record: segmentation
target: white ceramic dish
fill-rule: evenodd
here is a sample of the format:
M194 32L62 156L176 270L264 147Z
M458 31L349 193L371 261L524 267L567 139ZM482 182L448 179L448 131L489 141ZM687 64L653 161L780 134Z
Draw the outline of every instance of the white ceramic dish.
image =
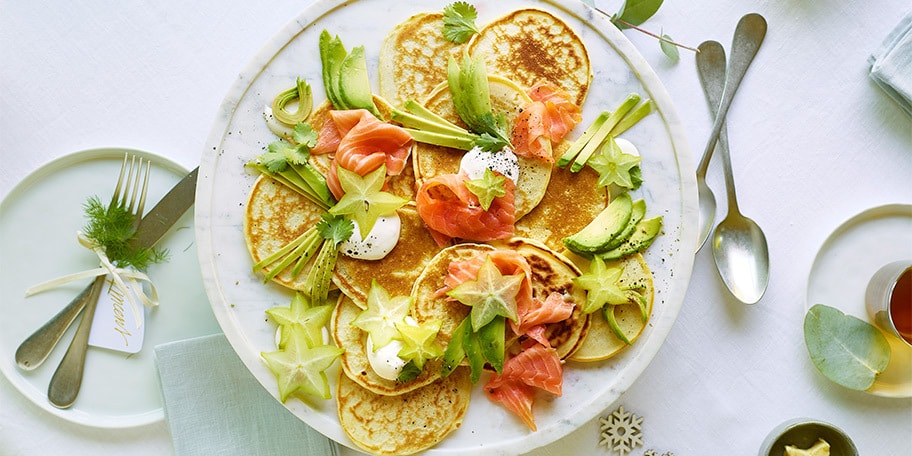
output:
M758 456L779 456L785 453L785 447L790 445L800 449L806 449L817 443L818 439L824 439L830 446L830 455L835 456L858 456L858 451L852 439L843 431L832 424L821 421L804 418L795 418L782 423L772 430L761 445Z
M48 402L46 395L48 384L75 331L75 322L45 362L32 371L20 370L16 364L14 354L20 343L67 304L89 281L78 281L25 298L25 290L41 282L98 266L98 257L78 244L76 233L86 223L82 206L90 196L110 197L126 150L153 160L147 203L147 209L187 173L180 166L164 158L144 152L118 148L109 148L77 152L50 162L29 175L6 196L0 206L0 358L0 370L20 392L41 408L66 420L94 427L119 428L139 426L162 420L163 413L152 348L158 344L218 332L219 328L209 306L202 286L194 240L192 210L159 243L171 252L167 263L150 266L148 272L159 292L160 306L147 313L145 339L142 351L132 356L104 349L89 348L81 392L70 409L57 409Z
M849 315L873 323L866 310L864 297L867 284L880 267L893 261L912 258L912 204L890 204L869 209L854 216L836 228L824 242L815 259L809 276L806 303L807 309L816 304L822 304L837 308ZM884 372L878 375L868 392L875 395L890 397L912 397L912 348L896 337L885 334L891 348L891 360Z
M591 419L617 399L641 374L664 341L680 309L691 276L698 214L693 164L672 101L650 67L631 44L613 25L581 2L494 0L473 1L479 12L479 26L507 12L529 6L549 10L569 23L587 44L595 75L584 108L584 124L592 121L599 111L613 109L627 94L635 92L654 101L658 110L624 135L640 148L646 183L639 192L653 213L664 215L665 232L648 251L647 260L653 268L657 292L655 308L647 329L634 345L610 361L585 365L574 364L565 369L564 394L561 398L538 400L535 411L538 431L531 432L503 408L488 401L477 386L462 426L432 450L431 454L519 454L554 441ZM377 56L382 39L394 25L419 12L441 10L447 2L362 0L350 1L325 0L314 3L274 37L251 62L226 97L201 161L196 207L196 226L202 272L209 298L222 329L243 362L265 388L277 397L276 379L262 364L260 352L274 350L274 326L264 315L265 309L290 302L291 294L253 274L242 231L245 202L256 176L245 170L244 165L262 152L267 144L276 140L263 121L262 110L276 94L293 84L297 77L305 78L313 88L317 104L324 99L317 40L322 29L340 37L348 48L364 44L375 91ZM352 446L339 425L334 400L302 402L290 399L285 406L309 425L338 442Z

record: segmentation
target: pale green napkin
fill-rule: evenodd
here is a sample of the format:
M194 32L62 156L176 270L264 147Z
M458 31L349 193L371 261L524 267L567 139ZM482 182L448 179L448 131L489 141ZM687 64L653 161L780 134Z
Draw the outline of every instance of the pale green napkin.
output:
M263 388L246 368L233 350L223 333L155 346L155 355L160 378L165 415L177 456L203 455L208 456L292 455L311 456L337 456L339 452L338 444L309 427L287 410Z
M868 58L871 65L870 77L901 106L906 113L912 116L912 12L908 12L885 39L879 48Z

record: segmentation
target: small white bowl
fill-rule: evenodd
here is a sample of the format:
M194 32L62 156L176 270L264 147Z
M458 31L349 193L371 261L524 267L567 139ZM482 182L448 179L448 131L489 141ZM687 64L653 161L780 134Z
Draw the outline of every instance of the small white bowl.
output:
M774 428L760 446L759 456L783 456L786 445L793 445L799 448L806 449L812 446L820 438L824 439L830 446L830 456L858 456L858 451L853 442L843 431L831 424L817 420L805 418L796 418L785 422Z

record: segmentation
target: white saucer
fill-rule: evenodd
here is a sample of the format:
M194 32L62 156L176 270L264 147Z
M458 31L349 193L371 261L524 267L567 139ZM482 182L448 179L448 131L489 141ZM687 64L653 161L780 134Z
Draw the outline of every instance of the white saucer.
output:
M90 280L78 281L25 298L25 290L33 285L68 274L97 267L98 257L79 245L75 233L85 225L83 205L90 196L97 196L103 200L110 197L125 151L151 159L153 164L146 207L150 208L188 171L167 159L140 151L110 148L89 150L70 154L49 163L32 173L15 187L0 204L0 355L0 370L20 392L39 407L68 421L101 428L127 428L163 420L159 383L153 355L154 346L162 343L220 332L202 286L194 241L193 210L189 211L159 243L169 251L169 262L149 267L147 271L158 289L160 306L147 314L145 341L141 352L132 355L91 347L87 356L85 373L80 394L70 409L57 409L46 398L47 385L75 332L75 322L46 361L30 372L16 366L14 354L20 343L70 301Z
M890 204L869 209L851 218L838 227L826 240L821 247L812 266L808 282L806 307L822 304L839 309L848 315L873 323L865 308L864 293L869 280L880 267L892 261L912 258L912 204ZM885 334L891 346L891 360L885 371L878 375L868 392L875 395L890 397L912 397L912 348L894 336Z

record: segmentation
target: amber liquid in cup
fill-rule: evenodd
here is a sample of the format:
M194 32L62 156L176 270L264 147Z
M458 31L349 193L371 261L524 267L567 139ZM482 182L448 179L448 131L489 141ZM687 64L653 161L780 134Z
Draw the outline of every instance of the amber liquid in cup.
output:
M912 268L907 268L900 276L895 285L890 298L890 317L900 336L908 342L912 344Z
M902 341L906 346L912 348L912 260L900 260L882 266L871 278L865 291L865 304L874 324L886 333L895 337L898 341Z

